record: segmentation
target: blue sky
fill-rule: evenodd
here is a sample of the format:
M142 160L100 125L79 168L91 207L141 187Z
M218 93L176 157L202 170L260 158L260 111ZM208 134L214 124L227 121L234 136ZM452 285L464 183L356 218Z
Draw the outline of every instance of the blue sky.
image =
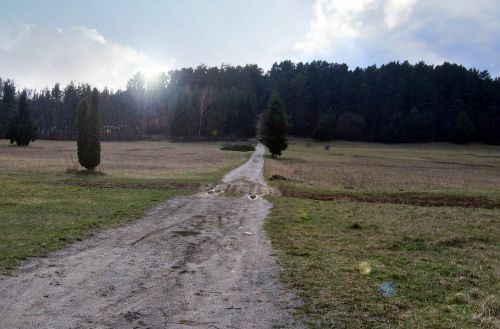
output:
M450 61L489 70L494 76L500 75L500 1L482 0L469 1L459 0L444 1L424 0L263 0L243 1L235 0L123 1L0 0L0 78L14 78L20 86L41 88L56 82L87 81L100 87L107 85L113 88L123 87L129 77L139 70L148 74L186 66L255 63L267 70L273 62L288 59L303 61L318 59L346 63L353 67L384 63L393 60L425 61L434 64Z

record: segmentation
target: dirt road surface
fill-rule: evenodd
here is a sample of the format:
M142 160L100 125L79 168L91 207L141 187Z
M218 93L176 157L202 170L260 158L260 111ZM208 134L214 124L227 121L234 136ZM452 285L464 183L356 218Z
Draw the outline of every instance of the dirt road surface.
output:
M74 244L45 258L36 259L21 267L11 276L0 278L0 329L49 328L55 329L84 328L292 328L300 326L294 323L289 311L301 302L278 282L280 269L269 244L261 226L270 209L270 204L260 196L268 190L263 177L263 146L259 145L249 161L226 176L221 184L210 191L187 197L174 198L151 210L146 217L132 224L101 233L92 238ZM225 191L231 191L231 197L223 195Z

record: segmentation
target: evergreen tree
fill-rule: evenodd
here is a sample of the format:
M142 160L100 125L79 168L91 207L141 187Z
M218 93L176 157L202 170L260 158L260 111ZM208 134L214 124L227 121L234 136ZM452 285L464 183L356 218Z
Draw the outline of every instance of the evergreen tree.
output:
M87 143L88 165L86 168L90 170L94 170L100 163L100 155L101 149L100 140L101 124L100 120L99 101L99 92L95 87L92 92L90 110L88 118L87 131Z
M410 113L406 120L407 129L406 134L407 138L406 142L427 142L431 140L434 134L434 130L432 126L432 120L430 114L426 111L421 111L414 107L410 112Z
M17 110L13 116L9 120L7 125L6 138L9 139L11 144L15 143L19 146L28 146L31 141L35 141L36 131L35 125L33 123L30 114L28 106L27 93L25 89L21 94L18 103Z
M500 129L500 106L491 106L486 109L486 111L481 115L478 126L475 127L478 132L482 141L486 143L493 144L500 144L500 133L498 132Z
M76 111L78 107L79 103L79 99L77 89L72 81L64 90L63 103L61 116L62 118L60 121L62 124L57 127L62 130L60 134L64 136L68 139L74 139L76 134L75 128L76 118Z
M12 119L16 111L16 88L14 82L11 80L4 80L2 87L2 97L0 103L0 138L4 138L6 133L7 127L8 122Z
M349 111L344 111L339 117L337 125L337 135L340 139L353 140L360 140L362 137L365 124L365 121L363 117L357 114L353 113Z
M321 116L312 135L313 138L319 141L329 141L333 139L335 134L336 120L335 115L332 111Z
M77 140L79 163L88 170L93 171L100 163L100 153L101 149L100 144L100 125L99 102L99 94L98 89L94 88L91 95L91 101L90 110L87 110L88 108L85 101L81 101L78 112L78 121L77 125L78 129Z
M467 114L463 109L458 115L453 128L453 139L455 143L465 143L469 141L474 131L474 125Z
M455 128L460 113L465 112L466 106L465 102L461 99L457 98L457 94L455 91L449 100L452 101L452 105L448 108L442 110L443 114L438 123L439 127L438 134L440 140L444 140L456 142L457 136Z
M236 125L235 133L232 135L239 135L243 137L250 137L254 136L255 132L255 117L256 117L251 104L249 98L242 95L240 95L237 103Z
M77 114L77 120L76 124L77 128L77 153L80 164L85 167L86 161L85 162L86 154L87 137L88 111L88 107L86 99L82 99L78 105Z
M271 96L267 110L262 113L259 128L260 128L259 137L261 141L269 150L273 158L281 155L282 151L286 149L288 145L287 143L286 134L289 128L289 125L282 101L279 95L276 93Z
M405 119L399 110L398 110L390 117L388 121L382 134L383 141L389 143L400 143L406 141L406 135L407 131Z
M170 137L174 140L180 140L193 139L195 136L197 126L196 125L195 113L196 109L192 105L190 98L187 94L183 93L184 94L179 95L175 108L170 118Z

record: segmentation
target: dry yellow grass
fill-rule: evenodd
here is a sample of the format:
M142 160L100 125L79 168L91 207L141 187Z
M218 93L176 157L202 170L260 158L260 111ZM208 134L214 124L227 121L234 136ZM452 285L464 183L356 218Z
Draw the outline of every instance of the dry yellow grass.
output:
M331 190L386 191L439 191L472 192L500 191L500 146L475 145L427 144L389 145L369 143L343 142L332 142L329 150L324 149L325 143L313 143L303 140L293 140L281 159L267 161L267 175L275 173L318 189Z
M102 142L101 164L98 169L112 176L150 178L181 177L187 174L193 175L215 171L234 166L241 162L245 157L245 153L220 151L220 143L178 143L143 141L136 142ZM78 167L76 151L76 142L70 141L37 141L24 148L9 145L7 141L0 141L0 171L53 172L63 172L68 169L74 169Z

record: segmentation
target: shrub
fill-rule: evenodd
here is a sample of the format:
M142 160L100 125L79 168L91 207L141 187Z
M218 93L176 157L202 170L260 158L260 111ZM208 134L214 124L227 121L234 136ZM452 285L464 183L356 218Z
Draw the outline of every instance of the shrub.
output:
M244 152L255 151L255 148L251 145L243 145L239 144L241 145L225 145L220 148L220 150L229 151L235 151Z

